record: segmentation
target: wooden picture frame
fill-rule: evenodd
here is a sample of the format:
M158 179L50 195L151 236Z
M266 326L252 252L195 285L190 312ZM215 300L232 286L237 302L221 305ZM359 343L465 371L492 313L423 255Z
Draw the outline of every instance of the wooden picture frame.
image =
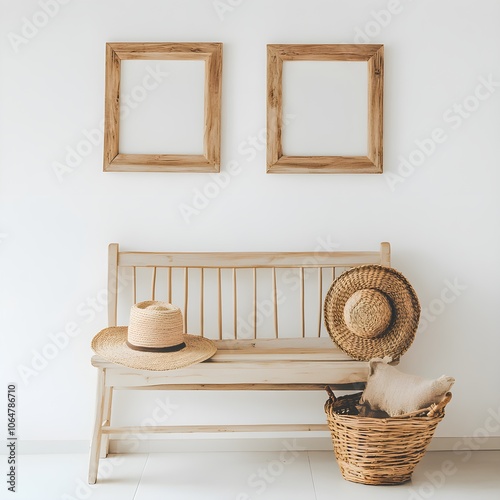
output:
M110 172L220 172L221 115L222 61L222 43L127 43L106 43L105 129L104 140L104 161L103 170ZM122 60L201 60L205 62L204 94L204 125L203 154L120 154L119 134L120 118L120 80Z
M384 46L379 44L269 44L267 48L267 173L383 173L383 90L384 68ZM282 140L283 126L283 99L282 82L284 61L366 61L368 66L368 156L288 156L283 154Z

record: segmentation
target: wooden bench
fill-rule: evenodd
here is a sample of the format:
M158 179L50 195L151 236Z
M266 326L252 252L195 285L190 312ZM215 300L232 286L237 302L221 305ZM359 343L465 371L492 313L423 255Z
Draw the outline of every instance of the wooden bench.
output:
M383 242L377 252L324 252L186 253L120 251L117 243L109 245L108 282L108 326L127 324L131 305L142 300L165 300L179 306L183 313L185 331L214 339L219 350L212 358L204 362L177 370L158 372L131 369L107 361L99 356L92 356L92 365L98 369L97 397L94 429L90 451L89 484L95 484L97 477L99 458L108 455L110 435L165 432L169 433L204 432L281 431L328 430L326 424L313 424L194 426L118 427L112 426L112 399L114 389L211 390L324 390L325 385L340 389L358 388L366 380L368 372L367 362L355 361L335 346L323 325L323 300L333 280L347 269L358 265L375 264L390 266L390 244Z

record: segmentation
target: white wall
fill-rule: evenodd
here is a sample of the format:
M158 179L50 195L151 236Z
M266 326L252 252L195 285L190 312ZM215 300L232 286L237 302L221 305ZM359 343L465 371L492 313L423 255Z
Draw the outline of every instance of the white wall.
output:
M95 371L90 365L90 338L107 323L100 301L105 284L107 243L119 242L123 247L148 250L314 250L323 238L346 250L376 249L380 241L391 241L394 265L412 282L424 307L432 316L402 360L401 369L431 378L445 373L457 377L453 400L437 435L452 437L474 434L500 406L499 265L498 257L500 93L500 2L492 0L382 0L373 1L223 0L217 4L229 6L219 17L214 0L72 0L54 10L46 25L29 32L25 19L45 24L41 2L1 0L0 157L1 358L3 387L15 380L19 395L19 435L26 440L86 440L91 434ZM68 148L80 148L86 132L98 127L104 115L104 43L110 41L219 41L224 43L222 172L231 160L241 164L241 171L202 212L186 221L178 209L215 178L208 174L102 173L102 140L59 181L53 169L56 162L64 164ZM343 43L368 42L385 44L386 66L385 88L384 175L266 175L263 143L251 161L247 141L265 128L266 43ZM170 398L178 407L171 422L190 421L201 406L208 422L215 421L223 402L238 422L242 406L246 418L279 419L277 405L299 419L314 416L326 397L322 394L290 395L258 395L244 403L237 393L220 397L211 392L194 397L180 392ZM418 143L434 136L441 141L411 172L401 166L401 158L419 162ZM67 346L53 351L50 337L67 328L74 334ZM151 412L156 394L142 395L145 416ZM137 409L121 396L116 402L139 419ZM21 377L19 366L31 367L34 361L37 369ZM37 357L42 353L54 357L43 366ZM490 434L500 436L497 424L490 426ZM393 15L379 14L390 7ZM369 37L359 35L366 27ZM92 300L99 312L92 312Z

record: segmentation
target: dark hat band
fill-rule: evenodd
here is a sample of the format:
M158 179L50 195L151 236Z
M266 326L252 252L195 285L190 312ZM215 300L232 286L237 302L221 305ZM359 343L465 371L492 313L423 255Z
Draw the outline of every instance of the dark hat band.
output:
M183 342L179 344L171 346L163 347L153 347L139 346L131 344L127 339L126 344L129 348L137 351L150 352L174 352L179 351L186 347L186 344Z

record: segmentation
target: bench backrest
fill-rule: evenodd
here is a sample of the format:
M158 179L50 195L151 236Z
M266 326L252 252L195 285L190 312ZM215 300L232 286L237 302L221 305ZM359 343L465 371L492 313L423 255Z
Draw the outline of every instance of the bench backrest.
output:
M216 252L196 253L142 252L120 251L118 244L109 244L108 277L108 326L127 325L131 305L144 300L163 300L179 306L183 312L185 332L217 339L296 338L327 336L323 323L323 303L325 295L334 279L347 269L356 266L368 264L390 265L390 243L381 243L379 251L367 252L266 252L238 253Z

